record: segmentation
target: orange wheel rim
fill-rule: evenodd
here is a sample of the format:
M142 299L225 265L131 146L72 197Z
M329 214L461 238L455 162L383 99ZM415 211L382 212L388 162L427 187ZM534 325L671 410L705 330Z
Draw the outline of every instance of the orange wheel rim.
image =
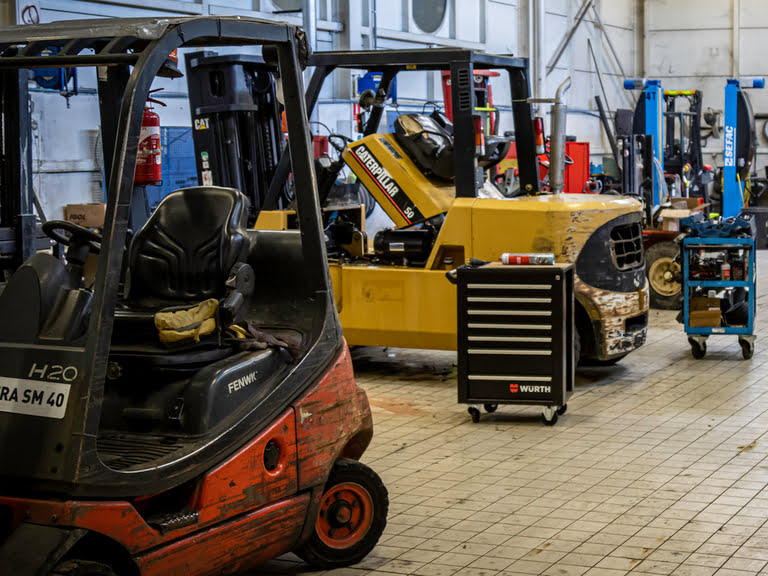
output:
M363 539L370 529L373 518L373 502L370 494L364 487L356 483L348 482L334 485L323 495L316 523L316 532L321 542L330 548L337 549L346 549L352 547Z

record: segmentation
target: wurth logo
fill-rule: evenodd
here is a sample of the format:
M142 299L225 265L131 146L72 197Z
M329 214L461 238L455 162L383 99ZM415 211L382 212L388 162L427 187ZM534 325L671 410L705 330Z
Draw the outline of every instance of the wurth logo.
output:
M520 385L513 383L509 385L510 393L526 393L543 394L547 394L551 393L551 385Z

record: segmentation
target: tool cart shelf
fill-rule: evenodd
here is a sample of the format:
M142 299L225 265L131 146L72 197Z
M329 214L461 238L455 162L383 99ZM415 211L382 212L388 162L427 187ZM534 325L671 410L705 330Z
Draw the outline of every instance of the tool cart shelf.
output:
M482 407L487 412L494 412L500 404L543 406L542 418L547 425L555 425L559 415L564 414L574 386L574 273L572 264L558 264L546 266L507 266L495 263L479 267L462 267L457 270L458 300L458 402L470 405L468 409L474 423L479 421Z
M684 326L694 358L703 358L706 353L706 340L711 335L737 335L744 359L750 359L754 352L754 322L756 307L756 246L754 238L686 237L682 244L683 270L683 314ZM734 307L738 308L739 316L735 323L728 316L731 312L723 309L723 299L736 300ZM730 278L712 279L701 279L705 275L722 274L722 266L726 262L730 268ZM737 299L735 289L739 289Z

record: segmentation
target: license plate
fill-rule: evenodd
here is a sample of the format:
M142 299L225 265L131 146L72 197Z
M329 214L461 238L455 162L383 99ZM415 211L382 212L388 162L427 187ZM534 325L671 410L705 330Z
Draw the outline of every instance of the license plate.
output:
M63 383L56 383L34 380L0 377L0 412L5 412L59 419L63 418L66 412L68 397L71 385Z

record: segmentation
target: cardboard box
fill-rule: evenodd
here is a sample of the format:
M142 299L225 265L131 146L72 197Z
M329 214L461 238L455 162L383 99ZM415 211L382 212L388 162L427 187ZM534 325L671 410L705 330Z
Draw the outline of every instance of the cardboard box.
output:
M671 208L677 210L684 210L697 211L703 208L706 204L700 204L698 198L671 198L670 200Z
M689 327L721 327L721 312L719 309L715 311L705 310L691 311L689 314Z
M660 212L660 217L662 218L661 227L663 231L679 231L679 223L681 219L690 216L692 212L686 209L676 210L678 209L665 209Z
M88 228L102 228L104 224L106 204L102 203L87 203L85 204L69 204L64 207L64 219ZM96 273L98 265L98 256L94 254L89 254L85 262L84 277L84 283L86 288L90 288L94 285Z
M690 327L720 327L722 322L722 315L720 307L720 300L717 298L701 297L693 297L690 302L689 323Z
M88 203L86 204L69 204L64 207L64 219L88 228L101 228L104 224L106 204L102 203Z
M699 311L700 310L720 310L720 298L700 297L692 297L690 303L690 309Z
M670 202L671 207L663 209L660 213L661 223L661 229L665 231L679 231L679 225L680 219L687 217L706 208L710 204L699 204L699 200L695 198L672 198Z

